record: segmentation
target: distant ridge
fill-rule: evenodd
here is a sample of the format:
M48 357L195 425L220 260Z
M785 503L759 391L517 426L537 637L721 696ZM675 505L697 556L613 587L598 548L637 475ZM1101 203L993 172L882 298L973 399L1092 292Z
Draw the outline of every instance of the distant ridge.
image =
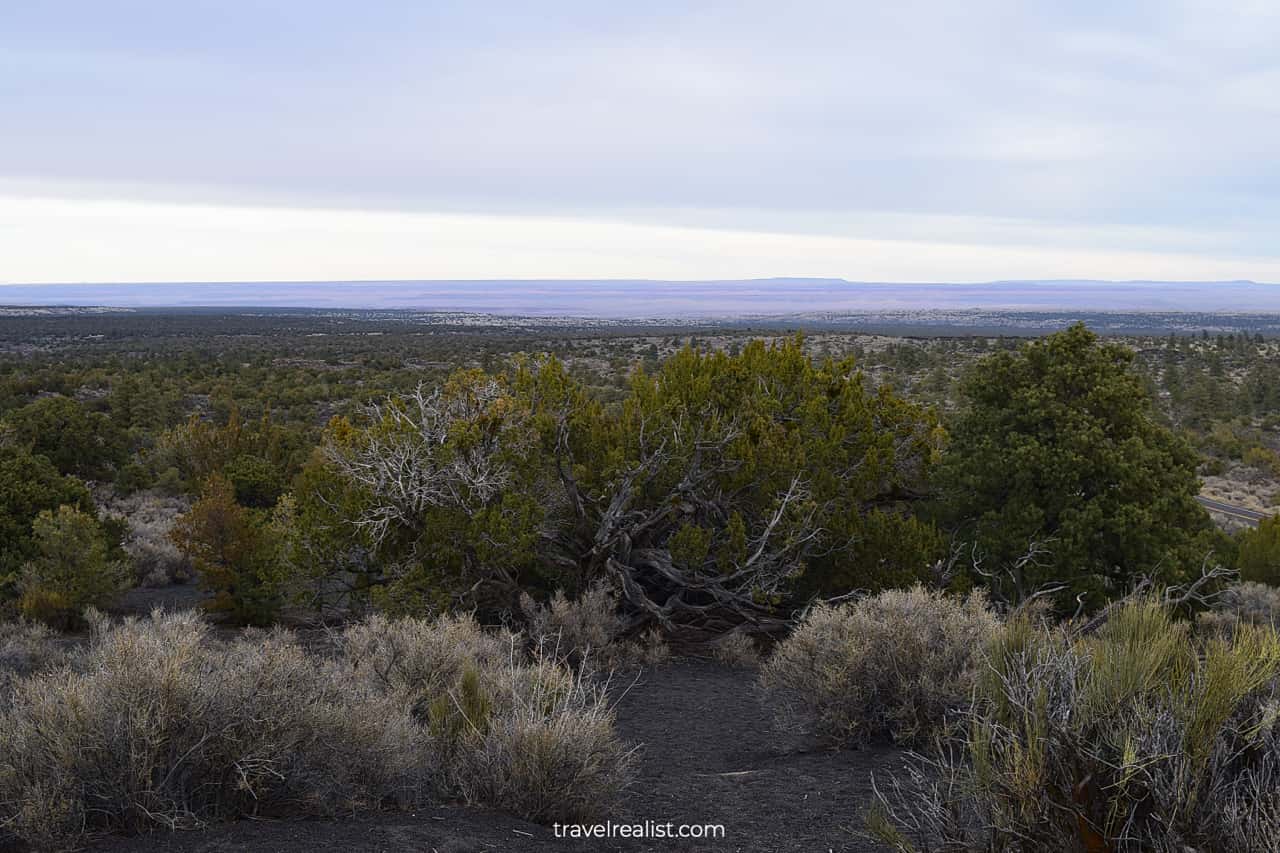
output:
M1241 281L1170 282L1166 281L1017 280L982 283L881 283L812 278L776 278L768 279L696 281L621 280L479 280L145 283L0 285L0 305L28 305L142 307L277 307L347 309L406 309L449 312L477 312L502 315L619 318L780 316L826 312L992 309L1035 311L1116 311L1280 313L1280 285Z

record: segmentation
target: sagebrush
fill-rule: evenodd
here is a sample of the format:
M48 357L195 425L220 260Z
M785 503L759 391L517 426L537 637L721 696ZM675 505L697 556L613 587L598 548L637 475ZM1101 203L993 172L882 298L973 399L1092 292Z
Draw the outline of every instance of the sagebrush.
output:
M219 643L210 639L208 626L194 615L158 615L99 630L69 666L18 681L0 723L0 824L39 848L72 845L87 832L110 830L132 832L155 827L184 828L214 819L279 811L321 813L412 795L420 769L422 731L407 712L386 697L363 688L342 670L310 657L281 631L260 642Z
M288 631L252 632L233 642L220 641L198 615L158 613L113 627L97 616L88 646L64 656L52 647L46 630L28 625L0 628L0 689L0 758L0 828L41 850L75 847L93 832L179 828L247 815L331 814L352 809L407 805L428 798L460 799L509 810L535 820L576 820L606 809L630 779L631 753L615 734L606 686L549 658L530 658L515 635L485 632L469 617L392 621L381 616L351 627L328 653L306 650Z
M910 590L895 590L837 606L820 605L813 610L792 635L782 642L762 667L761 683L782 724L811 729L822 739L841 746L885 738L901 744L925 744L944 728L952 714L968 705L984 645L998 629L999 621L980 592L959 598L917 587Z
M551 654L576 667L590 669L624 667L660 663L669 656L669 650L660 632L653 628L636 640L623 637L623 622L619 615L619 596L613 586L603 581L595 581L576 599L570 599L560 590L545 604L536 602L526 592L521 597L521 607L526 617L526 630L532 647L541 654Z

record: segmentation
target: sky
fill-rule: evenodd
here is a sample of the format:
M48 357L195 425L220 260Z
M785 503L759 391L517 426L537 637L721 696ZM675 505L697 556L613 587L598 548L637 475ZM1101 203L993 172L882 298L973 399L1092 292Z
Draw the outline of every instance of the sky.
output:
M1280 3L1270 0L1039 2L1035 0L772 2L432 2L428 0L44 0L0 3L0 282L175 281L475 278L729 278L811 276L890 281L975 281L1024 278L1280 279Z

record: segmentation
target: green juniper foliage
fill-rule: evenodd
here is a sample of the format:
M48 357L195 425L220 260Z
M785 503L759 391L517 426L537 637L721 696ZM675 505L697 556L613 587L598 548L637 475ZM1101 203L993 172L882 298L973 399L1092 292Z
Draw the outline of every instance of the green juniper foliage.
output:
M997 596L1019 601L1043 583L1067 583L1067 599L1085 591L1094 603L1128 589L1135 578L1146 574L1173 581L1199 566L1203 553L1196 540L1209 530L1208 516L1193 500L1199 489L1195 469L1198 458L1187 441L1158 423L1128 348L1102 341L1080 324L1065 331L1023 345L1015 352L1000 352L978 363L962 385L964 408L950 424L950 443L940 473L943 518L959 529L959 540L974 543L974 554ZM1031 561L1019 561L1038 542L1041 551Z

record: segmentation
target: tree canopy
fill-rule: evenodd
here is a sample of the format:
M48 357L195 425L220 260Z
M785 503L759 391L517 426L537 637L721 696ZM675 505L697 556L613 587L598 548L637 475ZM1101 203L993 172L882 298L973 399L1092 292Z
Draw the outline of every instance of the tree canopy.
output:
M61 626L73 623L88 606L104 604L127 585L127 566L110 558L108 540L96 518L72 506L62 505L56 510L41 511L32 524L33 556L23 567L20 582L21 592L20 607L24 615Z
M63 396L49 396L34 401L7 414L4 422L17 444L45 457L62 473L93 479L105 477L127 457L127 443L124 434L106 414L89 410L77 400Z
M1023 345L1015 352L999 352L979 362L961 386L965 406L950 426L951 440L940 475L944 518L957 529L957 539L969 543L971 563L1001 598L1023 599L1038 587L1055 581L1095 596L1123 591L1140 574L1173 581L1199 563L1196 538L1210 528L1207 514L1195 501L1197 456L1188 443L1155 420L1151 401L1133 365L1133 352L1120 344L1102 342L1081 324Z
M1237 562L1241 577L1245 580L1280 586L1280 516L1272 516L1261 521L1258 527L1244 532L1240 537Z
M463 371L439 389L392 398L373 409L362 426L338 420L328 430L327 458L357 509L352 520L386 573L385 595L412 601L431 591L475 596L485 590L511 602L522 586L555 585L575 592L601 577L619 587L631 630L654 624L721 630L738 625L767 631L771 612L805 579L809 590L876 588L912 580L926 568L936 542L904 509L920 494L942 438L933 416L885 389L871 390L851 360L814 362L795 338L773 345L753 340L736 355L685 348L652 373L637 368L622 403L608 407L584 391L555 359L524 360L505 376ZM299 494L302 507L316 502Z
M0 446L0 600L16 592L17 572L27 560L35 556L37 551L32 530L33 522L42 511L55 511L62 505L73 506L92 513L93 505L89 492L80 481L60 473L47 458L30 454L25 449Z

